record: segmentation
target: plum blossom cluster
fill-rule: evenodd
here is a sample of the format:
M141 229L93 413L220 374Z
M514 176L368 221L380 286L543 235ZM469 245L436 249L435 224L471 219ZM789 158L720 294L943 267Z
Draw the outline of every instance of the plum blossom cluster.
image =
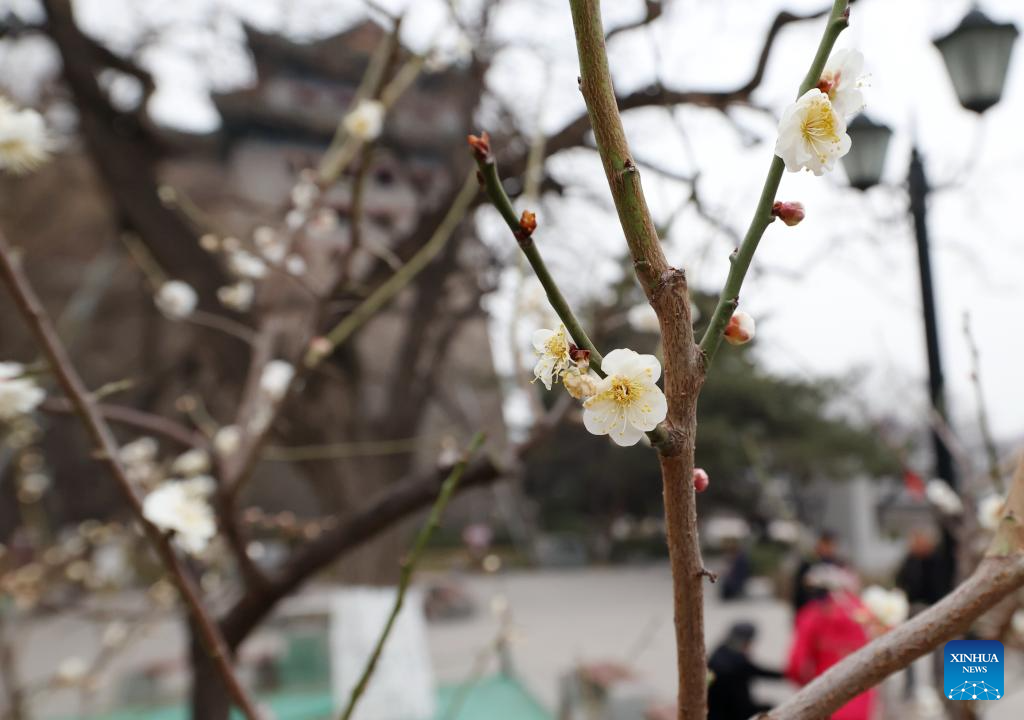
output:
M542 329L535 331L532 340L538 359L534 369L535 379L540 380L549 391L554 382L560 379L571 396L584 402L583 421L588 431L596 435L609 435L617 445L628 446L636 444L646 432L652 431L665 419L667 412L666 398L657 384L661 371L660 363L654 355L643 355L629 349L614 349L602 360L603 379L589 369L589 352L579 348L572 343L564 327L560 325L556 330Z
M863 108L862 83L863 56L858 50L844 49L835 52L830 58L816 87L809 89L783 112L779 125L775 154L783 160L788 171L793 172L805 169L819 175L832 170L836 161L849 152L851 140L847 132L847 121Z
M208 498L215 491L215 481L209 475L199 475L186 479L171 478L146 495L143 501L143 514L147 520L163 531L173 533L173 542L185 552L195 555L202 553L217 532L216 519Z
M23 175L36 169L48 159L52 148L52 143L40 114L32 109L19 109L7 99L0 96L0 170L15 175Z

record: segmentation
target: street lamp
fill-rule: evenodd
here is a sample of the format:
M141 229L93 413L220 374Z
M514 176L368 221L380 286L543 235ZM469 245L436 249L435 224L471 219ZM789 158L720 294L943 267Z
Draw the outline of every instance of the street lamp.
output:
M889 143L892 135L892 130L886 125L872 121L864 114L860 114L848 124L847 131L852 141L851 147L848 153L843 159L843 166L850 185L855 188L862 191L879 184L883 170Z
M934 41L942 55L960 102L965 108L980 114L998 102L1002 95L1011 54L1018 32L1014 24L993 22L977 9L972 9L956 28L945 36ZM942 419L947 417L927 228L926 210L929 187L920 153L915 146L911 153L908 175L908 191L917 247L929 373L929 395L932 405ZM847 129L852 141L851 151L842 159L851 186L863 191L879 184L892 131L884 125L872 121L862 115L850 122ZM933 426L932 434L936 475L956 487L956 480L950 451ZM945 552L952 569L955 547L952 537L946 533Z
M977 8L966 15L959 25L948 34L933 42L942 55L960 102L965 108L980 114L999 101L1002 94L1013 46L1018 34L1017 28L1011 23L994 23Z

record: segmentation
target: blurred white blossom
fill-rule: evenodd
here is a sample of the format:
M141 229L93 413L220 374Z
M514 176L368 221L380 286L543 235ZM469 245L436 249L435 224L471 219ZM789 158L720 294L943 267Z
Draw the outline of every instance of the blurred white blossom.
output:
M189 554L200 554L216 534L216 519L207 498L216 487L212 477L202 475L186 480L170 479L148 494L143 501L143 513L145 518L162 530L174 532L174 543Z
M993 531L997 529L1000 521L1005 502L1003 497L994 494L990 494L979 501L977 507L977 515L979 523L986 530Z
M56 670L55 679L58 683L65 685L73 685L83 681L88 673L88 667L86 663L82 658L75 656L71 656L61 661L58 665Z
M343 118L343 126L350 135L364 142L375 140L382 132L385 114L384 105L379 101L363 99L359 102L354 109Z
M234 284L218 288L217 293L218 299L225 307L240 312L246 312L251 308L255 293L255 288L252 282L247 280L242 280Z
M897 589L889 590L876 585L872 585L865 589L861 595L861 599L867 609L884 625L891 628L905 621L909 615L909 603L907 597L903 591Z
M16 175L25 174L35 169L48 159L52 143L41 115L33 109L18 110L11 102L0 96L0 169Z
M627 319L631 327L638 332L659 333L660 327L656 313L653 308L649 303L640 303L630 308L627 314Z
M926 486L925 492L927 500L943 514L952 516L959 515L963 512L963 504L961 499L957 493L944 480L936 478L929 481Z
M199 475L209 472L211 465L209 454L203 448L193 448L178 456L173 462L171 466L171 472L176 475L188 477Z
M1015 634L1020 638L1024 638L1024 609L1019 609L1012 615L1012 628Z
M236 425L227 425L218 429L213 438L213 445L218 454L225 457L233 454L240 448L242 437L242 429Z
M775 154L785 162L786 168L792 173L805 168L817 175L832 170L837 159L847 154L851 145L844 117L833 106L827 94L813 87L785 110L780 121Z
M319 194L319 187L313 182L302 180L292 189L291 196L292 203L298 210L308 211L316 200Z
M307 264L305 260L301 255L293 254L287 257L285 261L285 268L288 273L294 276L301 276L305 274L307 270Z
M183 319L192 314L197 306L198 298L194 289L188 284L179 280L172 280L163 283L157 292L155 298L155 302L159 310L167 317L174 320Z
M264 366L260 379L260 387L264 394L274 401L278 401L284 397L295 374L295 367L284 360L272 360Z
M653 430L667 415L667 403L663 393L656 383L660 376L662 366L654 355L641 355L630 349L615 349L608 353L602 362L602 368L607 375L598 385L596 393L585 402L583 418L586 429L596 435L610 435L615 444L627 446L636 444L647 431Z
M267 269L266 265L262 259L246 250L238 249L229 254L227 260L229 270L235 275L242 278L255 279L263 278L267 274Z
M21 364L14 362L0 362L0 420L9 421L34 411L45 397L45 393L31 377L24 376L24 368Z

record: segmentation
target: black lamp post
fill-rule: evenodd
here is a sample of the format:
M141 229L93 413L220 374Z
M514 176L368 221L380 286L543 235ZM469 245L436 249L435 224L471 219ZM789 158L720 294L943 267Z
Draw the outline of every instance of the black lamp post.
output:
M993 22L976 8L966 15L957 28L934 42L942 55L962 107L980 114L1000 100L1013 47L1018 31L1013 24ZM920 153L915 146L911 153L908 175L908 192L917 245L929 375L929 394L932 405L942 418L947 417L927 227L927 197L929 189ZM876 123L861 114L848 125L848 133L852 140L851 150L842 160L851 186L863 191L879 183L892 130L884 125ZM951 453L934 428L931 433L934 449L936 475L950 483L955 489L957 485ZM951 561L954 553L952 538L947 536L946 551Z

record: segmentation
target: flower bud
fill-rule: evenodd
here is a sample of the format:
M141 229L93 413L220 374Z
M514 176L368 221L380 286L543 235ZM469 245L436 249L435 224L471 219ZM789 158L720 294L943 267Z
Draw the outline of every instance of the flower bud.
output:
M585 370L589 368L591 354L589 350L579 347L572 343L569 343L569 355L571 360L576 363L581 370Z
M485 130L480 136L472 135L467 135L467 141L471 148L476 159L481 162L488 162L491 158L490 136Z
M794 226L800 223L805 217L805 213L804 206L798 202L788 202L778 201L774 203L772 210L772 215L779 218L788 226Z
M743 345L750 341L755 335L755 320L748 314L741 311L736 311L732 316L724 332L724 337L726 341L733 345Z
M536 216L535 213L528 211L523 211L519 224L520 229L523 235L530 236L535 230L537 226Z
M709 486L709 475L703 468L694 468L693 473L693 482L694 488L697 493L703 493Z

